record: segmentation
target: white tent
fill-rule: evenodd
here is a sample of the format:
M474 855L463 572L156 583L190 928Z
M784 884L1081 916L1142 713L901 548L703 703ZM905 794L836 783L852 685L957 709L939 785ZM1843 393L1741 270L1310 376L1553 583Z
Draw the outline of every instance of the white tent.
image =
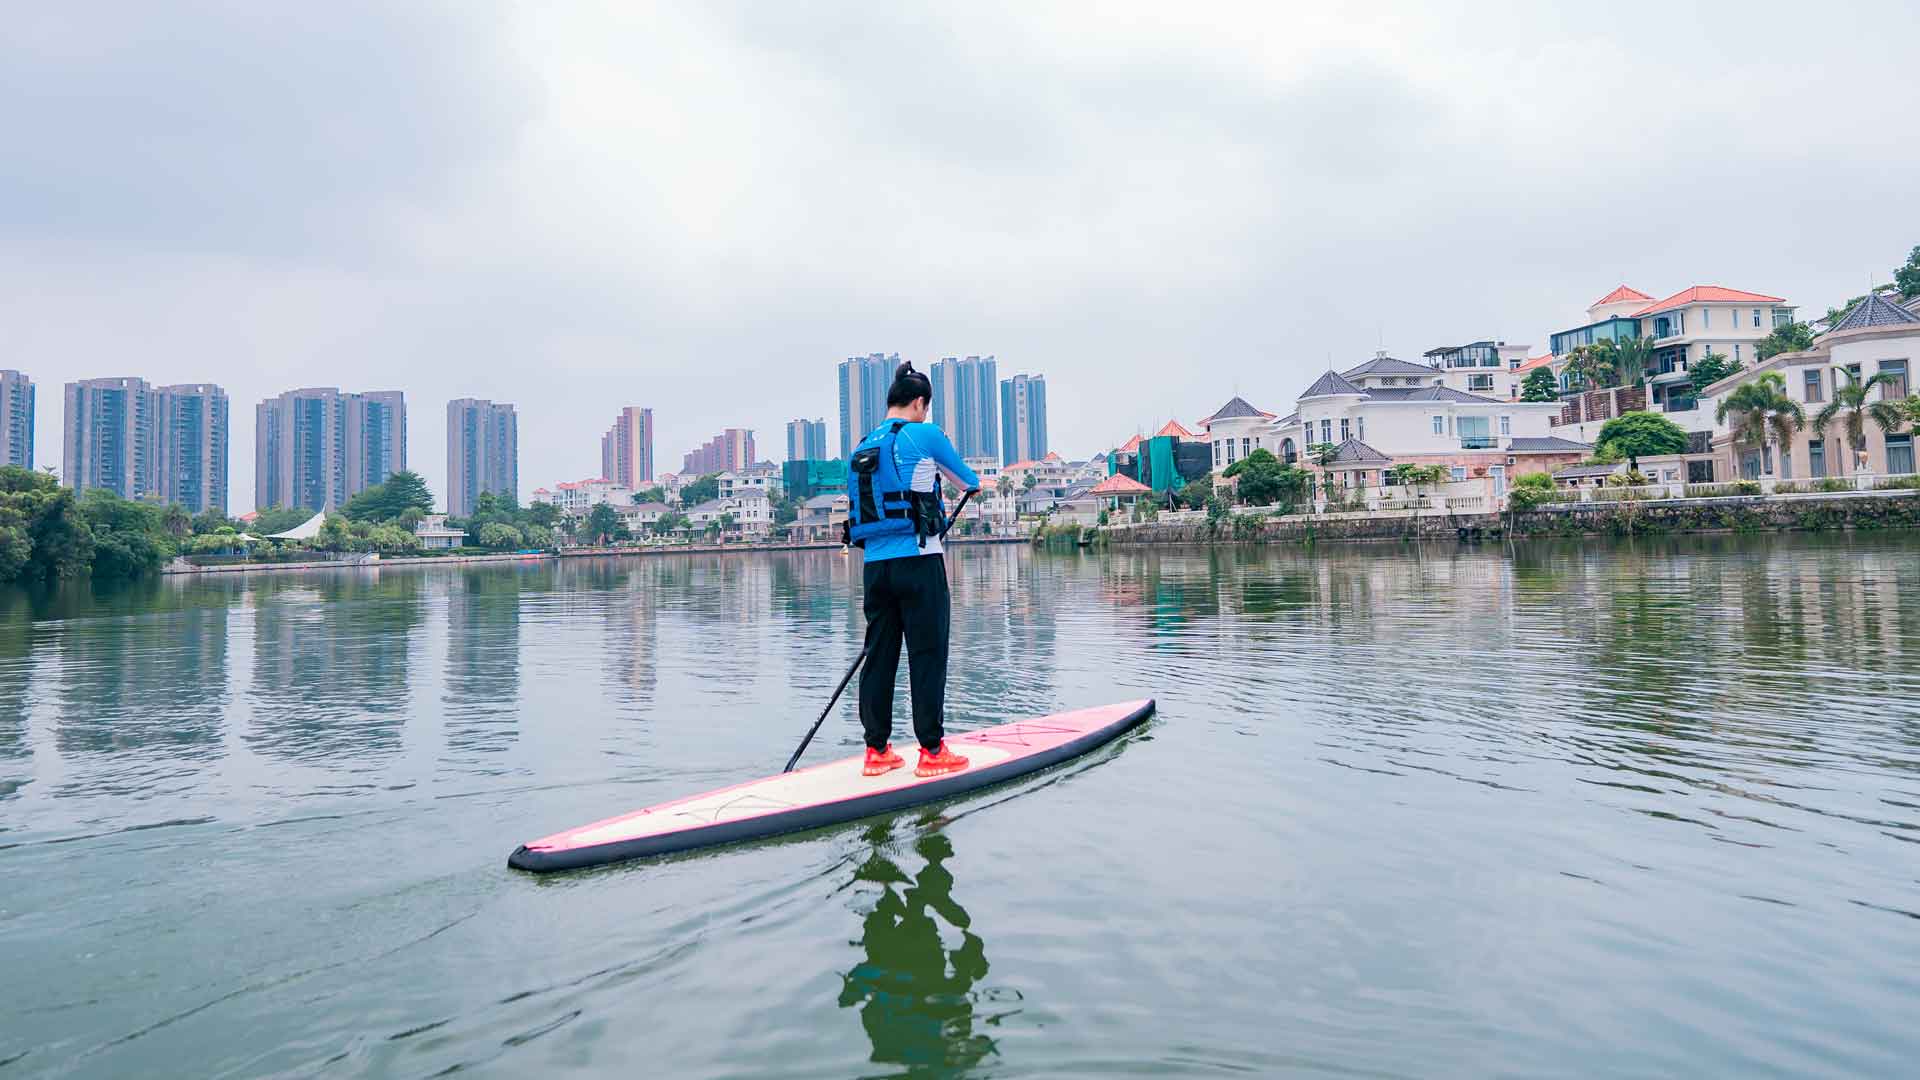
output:
M267 539L306 540L315 538L319 533L325 517L325 512L319 512L302 524L286 531L270 535Z

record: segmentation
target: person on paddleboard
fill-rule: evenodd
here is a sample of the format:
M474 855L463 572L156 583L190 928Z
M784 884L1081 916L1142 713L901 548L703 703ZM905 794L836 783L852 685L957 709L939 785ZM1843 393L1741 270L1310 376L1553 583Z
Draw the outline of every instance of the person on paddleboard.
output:
M857 444L849 462L848 543L864 549L864 613L867 621L866 664L859 681L859 709L867 747L863 773L874 777L906 764L890 747L894 690L903 637L907 648L914 732L921 747L916 776L937 776L966 769L968 761L945 747L943 709L949 647L950 597L941 540L946 524L940 493L943 477L962 490L977 492L980 482L941 429L927 421L932 393L931 381L908 362L900 365L887 394L887 419Z

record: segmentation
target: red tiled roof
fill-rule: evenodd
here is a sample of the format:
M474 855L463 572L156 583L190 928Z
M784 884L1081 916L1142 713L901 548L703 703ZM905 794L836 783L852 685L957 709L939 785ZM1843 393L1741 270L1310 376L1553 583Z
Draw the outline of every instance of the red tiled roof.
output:
M1165 436L1173 436L1181 438L1193 438L1195 434L1174 420L1170 419L1167 424L1156 432L1156 437Z
M1535 368L1550 364L1553 359L1552 353L1538 357L1530 358L1512 370L1516 373L1529 371Z
M1124 444L1117 448L1117 452L1131 452L1137 449L1143 440L1141 435L1135 434Z
M1651 302L1653 298L1649 295L1622 284L1610 293L1595 302L1591 306L1599 306L1632 300Z
M1121 473L1114 473L1089 490L1088 494L1094 496L1115 496L1149 494L1153 492L1151 488Z
M1710 302L1760 303L1777 303L1784 302L1782 298L1727 288L1715 285L1696 285L1633 313L1633 317L1642 317L1693 303Z

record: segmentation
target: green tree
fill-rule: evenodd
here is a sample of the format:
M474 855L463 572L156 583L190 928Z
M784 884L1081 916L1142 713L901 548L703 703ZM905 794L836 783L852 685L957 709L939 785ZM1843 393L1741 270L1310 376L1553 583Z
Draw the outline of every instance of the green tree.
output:
M1517 511L1529 511L1540 505L1554 501L1557 497L1555 484L1551 474L1544 472L1532 472L1517 477L1508 491L1508 504L1510 509Z
M177 540L191 535L193 522L191 517L181 505L168 503L161 512L160 524L163 530L171 537Z
M226 531L237 531L232 521L217 510L209 508L191 519L191 532L195 535L206 535Z
M674 513L663 514L650 526L655 534L664 537L670 536L687 526L688 520L682 515Z
M1901 404L1906 414L1907 420L1916 427L1920 427L1920 391L1908 396Z
M484 525L479 535L482 546L495 550L517 549L523 546L525 538L519 530L511 525L499 522L492 522Z
M1176 497L1180 505L1190 509L1202 509L1213 496L1214 488L1213 478L1209 472L1190 481L1179 490Z
M1894 284L1906 298L1920 295L1920 245L1915 245L1904 264L1894 270Z
M731 512L720 514L717 521L720 531L723 535L732 532L736 522L736 518Z
M248 531L257 536L267 536L292 529L304 523L313 517L315 511L301 507L270 507L258 511L255 520Z
M0 467L0 582L57 580L87 574L93 563L95 543L90 525L81 513L73 490L61 486L54 476L15 466Z
M1733 443L1740 447L1758 448L1764 446L1770 434L1779 445L1790 446L1794 434L1805 426L1804 411L1787 395L1784 377L1779 372L1765 372L1742 384L1720 402L1716 412L1717 421L1728 424Z
M1827 430L1836 420L1840 421L1849 446L1856 452L1864 450L1866 443L1866 423L1869 419L1885 432L1891 432L1903 425L1906 419L1904 404L1900 402L1877 400L1873 394L1873 389L1893 384L1895 377L1890 372L1880 372L1862 381L1849 369L1837 368L1848 376L1846 384L1835 389L1833 399L1814 416L1812 423L1815 431L1824 436Z
M1610 340L1574 347L1569 354L1566 370L1571 386L1578 390L1604 389L1621 385L1620 352Z
M550 529L554 527L559 519L560 513L556 505L546 502L537 502L527 508L525 516L530 524Z
M549 527L537 524L528 524L521 529L526 546L543 550L551 548L554 542L553 530Z
M162 509L151 505L124 499L110 491L93 487L79 497L79 509L94 537L92 573L96 580L113 580L137 578L154 572L176 552L172 536L167 532Z
M432 511L433 497L423 478L416 473L404 470L390 475L384 483L371 486L350 498L341 511L350 521L388 522L397 518L410 507L424 513Z
M618 516L610 505L603 503L593 505L586 518L586 528L591 541L596 544L604 544L614 536L620 525Z
M322 551L339 552L354 550L356 538L353 533L349 519L339 514L328 514L324 519L318 534L314 541L315 548Z
M1689 368L1689 377L1696 394L1704 393L1706 388L1712 384L1743 370L1743 365L1736 361L1732 361L1723 353L1709 352Z
M683 506L694 507L718 497L719 489L719 473L714 473L701 476L684 487L681 492L681 502Z
M1813 347L1814 334L1811 327L1804 323L1790 322L1776 327L1756 344L1756 356L1761 363L1780 353L1804 351Z
M1558 399L1558 387L1556 378L1548 365L1532 369L1522 382L1520 400L1527 402L1552 402Z
M657 486L653 486L636 491L633 495L634 504L650 503L663 503L667 501L664 488Z
M1598 432L1597 443L1627 457L1632 470L1638 471L1638 459L1643 456L1658 456L1683 453L1686 449L1687 437L1685 430L1663 416L1650 412L1628 411L1607 421Z
M1596 386L1603 388L1614 387L1643 379L1652 364L1654 351L1652 338L1637 337L1633 338L1604 339L1589 346L1590 360Z
M384 554L403 554L417 552L420 546L418 538L410 531L395 525L388 524L371 526L366 537L369 546Z

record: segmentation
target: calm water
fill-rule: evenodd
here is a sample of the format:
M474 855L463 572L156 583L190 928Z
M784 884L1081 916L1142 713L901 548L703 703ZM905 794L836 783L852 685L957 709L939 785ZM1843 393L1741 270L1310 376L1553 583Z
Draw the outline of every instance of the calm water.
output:
M517 841L778 768L857 646L848 563L829 553L171 581L116 595L0 596L0 1080L19 1076L670 1075L700 1076L1067 1075L1910 1074L1920 1042L1920 536L1714 539L1599 545L1045 554L1002 548L957 557L951 720L958 727L1151 693L1162 707L1151 726L1071 767L937 809L723 852L535 880L503 867ZM843 705L810 759L856 750L858 722Z

